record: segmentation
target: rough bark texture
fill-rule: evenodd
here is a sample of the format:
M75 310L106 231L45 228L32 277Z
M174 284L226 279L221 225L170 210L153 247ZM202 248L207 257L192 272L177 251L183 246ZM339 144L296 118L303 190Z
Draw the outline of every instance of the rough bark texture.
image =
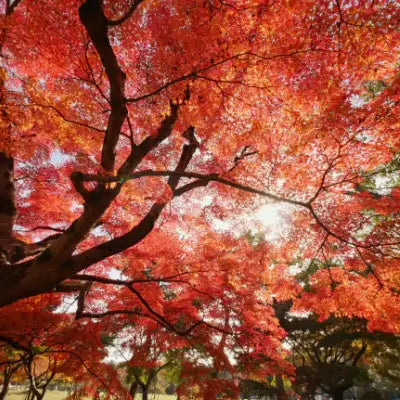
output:
M14 198L13 171L13 159L7 156L4 152L0 152L0 248L1 256L0 261L3 265L9 263L10 254L14 241L12 234L12 232L16 214L16 210Z
M124 91L126 76L120 67L108 38L108 22L103 12L102 0L88 0L79 8L79 16L100 56L108 78L110 86L110 93L111 115L109 119L103 147L101 165L107 171L113 171L115 158L115 148L117 144L122 125L127 115L127 110L125 102Z
M3 373L3 384L2 389L0 393L0 400L5 400L7 397L8 390L12 375L12 371L10 368L6 368Z

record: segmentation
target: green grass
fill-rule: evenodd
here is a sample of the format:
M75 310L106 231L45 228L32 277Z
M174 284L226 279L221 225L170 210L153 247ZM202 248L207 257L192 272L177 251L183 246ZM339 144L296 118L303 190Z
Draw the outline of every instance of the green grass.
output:
M63 391L49 391L44 395L44 400L62 400L66 398L68 394L67 392ZM10 391L7 396L7 400L22 400L24 396L24 392L19 391ZM160 394L162 395L157 395L150 394L149 396L149 400L174 400L177 398L174 396L166 395ZM139 394L135 396L135 400L141 400L141 395Z

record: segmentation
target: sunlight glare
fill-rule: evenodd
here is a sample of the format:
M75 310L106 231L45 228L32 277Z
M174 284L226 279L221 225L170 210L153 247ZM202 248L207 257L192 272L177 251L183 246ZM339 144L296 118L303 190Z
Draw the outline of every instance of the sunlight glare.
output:
M265 234L265 238L269 240L277 239L283 231L285 227L285 220L284 215L285 211L283 206L281 204L271 203L270 204L266 204L260 207L255 213L256 218L266 230Z

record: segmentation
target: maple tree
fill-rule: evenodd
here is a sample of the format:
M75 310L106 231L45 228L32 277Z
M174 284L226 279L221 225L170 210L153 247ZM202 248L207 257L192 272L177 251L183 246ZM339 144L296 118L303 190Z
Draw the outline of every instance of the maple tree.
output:
M399 3L385 0L356 2L348 0L316 1L129 0L1 0L0 75L0 302L5 314L20 316L18 300L37 310L35 301L51 304L51 292L74 293L77 299L76 319L85 321L95 318L108 334L127 322L145 327L155 323L170 332L171 338L200 342L213 361L203 370L206 381L212 370L257 369L271 375L291 373L279 343L285 334L274 315L273 300L293 300L292 311L316 313L321 321L331 316L366 319L368 329L399 333L399 217L400 213L399 156ZM278 240L249 244L237 224L258 226L251 216L265 202L285 205L287 230ZM220 220L231 221L231 232L221 232ZM50 317L44 307L39 307L43 323ZM234 366L227 357L227 351L236 353ZM187 376L201 365L186 366ZM215 382L208 393L221 393Z
M290 318L282 313L280 317L281 324L288 333L287 339L291 345L293 363L296 367L296 381L297 391L301 393L303 398L314 398L318 388L336 400L344 398L344 392L359 382L368 381L363 368L359 364L368 347L368 339L375 336L366 331L363 321L342 320L331 318L322 322L317 322L315 316L304 318Z
M147 321L147 324L143 323L139 326L124 327L130 331L124 333L124 337L129 339L123 347L128 347L132 354L123 364L125 371L125 382L129 385L128 392L133 399L139 388L140 388L143 400L147 400L150 387L154 384L157 379L157 375L164 369L175 364L174 357L171 357L175 348L171 341L171 337L165 329L160 329L159 325L153 321Z
M22 361L21 357L13 352L12 348L11 348L5 344L2 344L1 349L0 368L1 372L0 381L2 388L0 392L0 399L2 400L6 399L9 389L10 384L13 378L22 366Z
M53 311L62 304L60 294L40 296L33 301L29 300L23 300L12 306L2 308L0 312L0 343L2 347L0 366L3 370L4 379L6 383L10 383L13 374L17 373L20 382L25 382L28 387L27 398L39 400L43 398L51 382L55 379L66 379L78 383L78 391L81 396L93 394L96 387L103 388L115 396L125 393L117 378L117 374L114 368L102 361L107 354L106 349L101 340L101 328L94 322L88 320L84 323L74 322L73 316L69 313ZM3 385L5 397L9 385Z
M369 365L369 372L373 380L377 384L374 384L374 390L378 389L379 393L390 393L397 394L399 390L398 380L400 375L398 359L399 353L399 340L396 336L393 341L380 342L374 343L371 349L366 355L367 361Z

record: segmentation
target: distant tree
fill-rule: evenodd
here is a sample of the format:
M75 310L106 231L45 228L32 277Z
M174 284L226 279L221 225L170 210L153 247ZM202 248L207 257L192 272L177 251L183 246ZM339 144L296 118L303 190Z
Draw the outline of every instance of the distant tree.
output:
M400 395L400 339L397 335L390 339L392 340L370 341L365 357L365 362L367 366L369 376L372 382L373 393L379 393L380 396L391 397ZM371 398L372 394L369 395Z
M366 322L362 320L332 317L324 321L318 321L316 316L297 317L289 314L289 303L277 305L276 309L282 326L288 333L287 342L290 346L292 354L292 361L296 369L296 375L295 386L304 398L313 399L318 390L328 394L335 400L343 400L345 392L355 386L365 387L371 385L373 377L368 373L373 367L368 355L374 353L374 348L385 347L398 341L395 336L380 332L369 332L366 328Z
M11 383L14 375L18 371L23 367L24 361L24 353L22 353L7 343L0 342L0 383L1 387L0 394L0 400L4 400L7 399L8 390Z

